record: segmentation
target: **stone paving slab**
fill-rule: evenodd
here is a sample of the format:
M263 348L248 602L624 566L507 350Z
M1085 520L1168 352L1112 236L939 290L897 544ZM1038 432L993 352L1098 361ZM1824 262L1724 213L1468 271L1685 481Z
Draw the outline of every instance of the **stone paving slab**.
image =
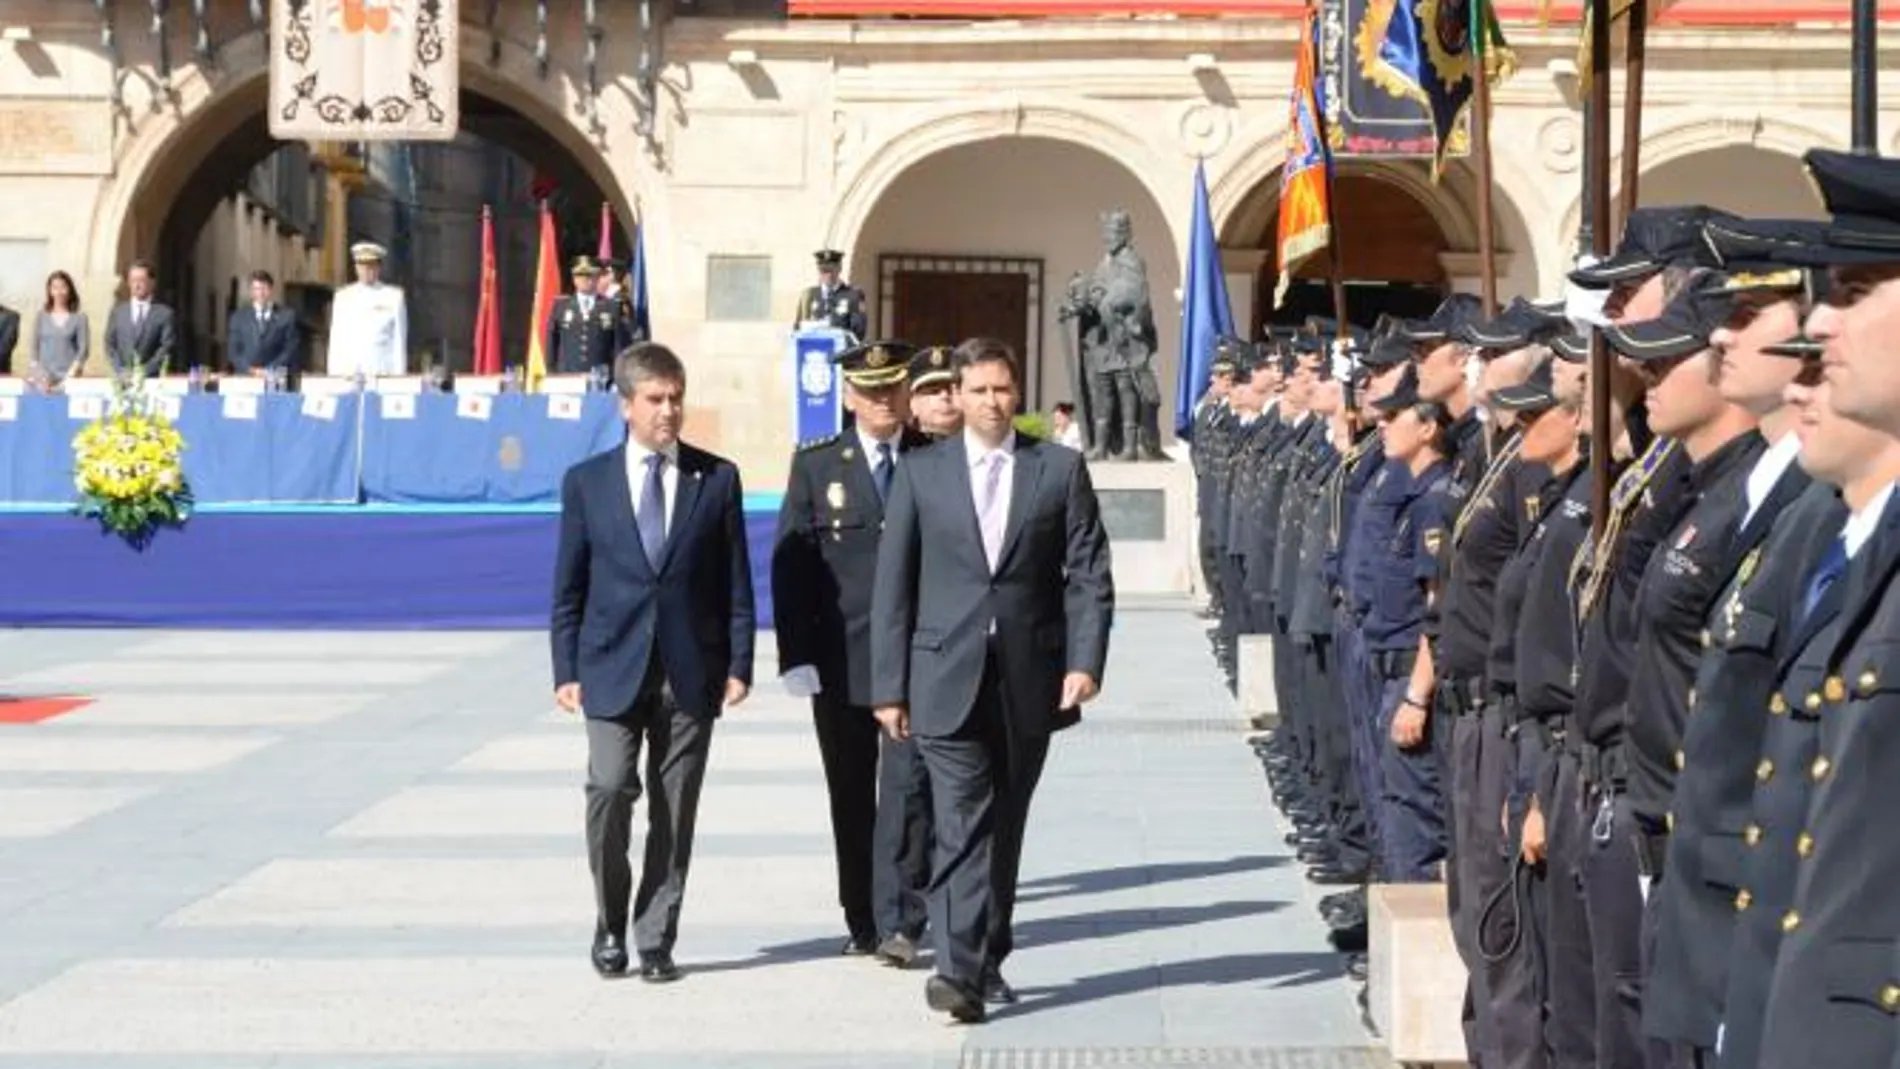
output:
M1216 684L1198 622L1173 607L1119 613L1106 692L1079 727L1058 737L1031 818L1012 978L1025 1000L976 1029L949 1027L922 1006L923 978L833 956L842 935L811 711L778 687L764 634L755 696L718 727L678 955L689 976L673 988L600 983L585 963L592 910L581 845L582 731L551 706L543 634L0 632L0 691L98 695L96 704L43 725L0 727L0 1069L369 1069L587 1067L961 1069L1190 1065L1368 1069L1375 1060L1298 868L1290 862L1231 701Z

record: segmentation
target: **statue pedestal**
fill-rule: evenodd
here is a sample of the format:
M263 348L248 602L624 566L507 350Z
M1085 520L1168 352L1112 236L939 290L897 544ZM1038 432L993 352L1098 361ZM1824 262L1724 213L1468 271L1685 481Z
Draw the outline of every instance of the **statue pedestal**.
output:
M1100 460L1088 466L1111 543L1114 581L1118 595L1190 595L1194 590L1197 521L1194 472L1186 462L1165 461L1120 463Z

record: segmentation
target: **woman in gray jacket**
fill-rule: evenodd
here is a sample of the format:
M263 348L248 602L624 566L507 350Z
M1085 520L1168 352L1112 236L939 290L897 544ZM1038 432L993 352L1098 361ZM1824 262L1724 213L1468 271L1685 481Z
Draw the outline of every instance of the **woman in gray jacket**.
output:
M89 352L90 332L87 316L80 310L80 298L72 279L66 272L56 270L48 277L44 305L36 321L34 358L43 387L49 391L57 388L68 376L82 373Z

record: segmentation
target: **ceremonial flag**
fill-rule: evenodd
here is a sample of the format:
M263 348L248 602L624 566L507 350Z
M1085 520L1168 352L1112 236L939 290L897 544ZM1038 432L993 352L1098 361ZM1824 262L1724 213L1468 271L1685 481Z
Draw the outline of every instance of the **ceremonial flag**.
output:
M612 221L611 206L604 201L601 206L598 250L596 259L603 265L612 258Z
M1183 440L1190 436L1196 403L1207 385L1212 356L1218 337L1234 334L1234 323L1220 258L1220 251L1211 220L1204 166L1196 164L1189 251L1186 266L1181 357L1178 367L1175 397L1175 431Z
M633 240L633 248L629 266L627 285L633 311L633 324L642 339L648 340L652 338L647 282L647 265L644 250L644 224L635 225Z
M548 373L545 339L553 305L560 292L561 280L557 247L558 240L554 220L545 200L540 203L540 230L534 299L524 385L528 392L536 392Z
M1311 256L1330 245L1332 238L1330 219L1331 158L1322 123L1324 113L1318 93L1316 73L1318 10L1311 5L1303 22L1287 129L1278 218L1277 253L1279 276L1273 301L1277 308L1283 300L1297 267Z
M1434 182L1440 176L1458 120L1473 96L1473 68L1481 61L1494 80L1515 65L1489 0L1399 0L1379 52L1380 62L1419 88L1432 116L1436 144L1432 168Z
M485 204L482 210L482 242L480 294L473 346L473 372L478 375L496 375L502 372L502 351L497 264L492 210Z

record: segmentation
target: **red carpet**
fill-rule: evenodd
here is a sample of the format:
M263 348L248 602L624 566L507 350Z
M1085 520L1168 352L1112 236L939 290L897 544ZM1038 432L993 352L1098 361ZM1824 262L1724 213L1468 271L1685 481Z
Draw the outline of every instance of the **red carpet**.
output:
M92 703L92 699L81 697L22 697L0 696L0 724L27 724L43 722L69 713Z

